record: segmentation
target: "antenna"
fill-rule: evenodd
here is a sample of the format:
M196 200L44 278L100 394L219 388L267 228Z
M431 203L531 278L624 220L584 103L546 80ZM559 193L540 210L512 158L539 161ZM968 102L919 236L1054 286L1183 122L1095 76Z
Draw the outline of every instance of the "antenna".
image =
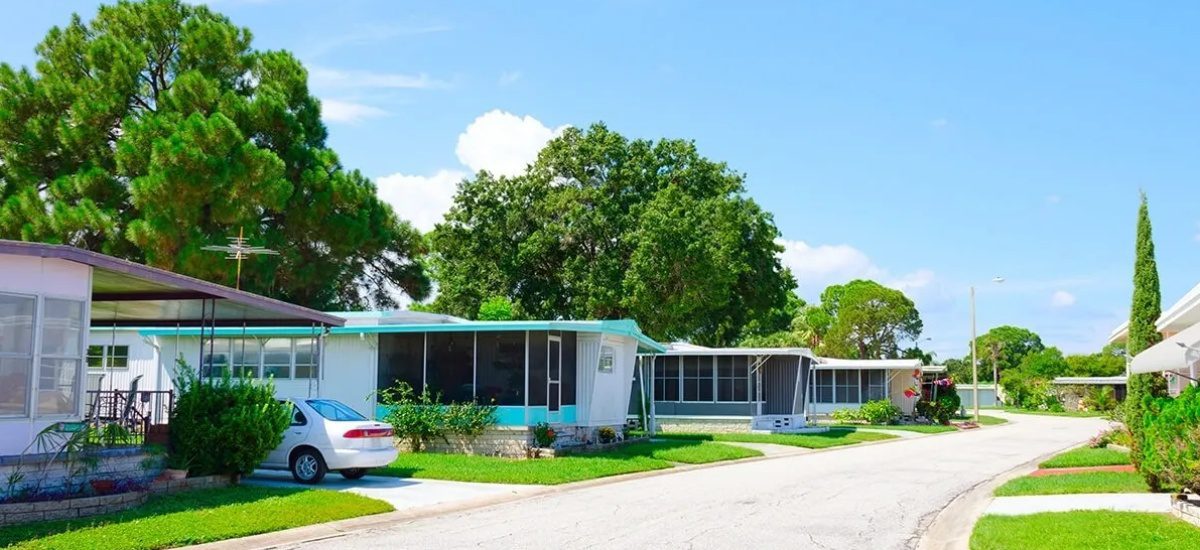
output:
M277 251L271 250L264 247L251 246L245 241L243 229L239 227L239 233L237 237L228 237L229 245L211 245L202 247L202 250L211 251L224 252L227 254L226 259L237 261L237 268L235 282L235 288L240 289L240 279L242 260L253 254L278 255Z

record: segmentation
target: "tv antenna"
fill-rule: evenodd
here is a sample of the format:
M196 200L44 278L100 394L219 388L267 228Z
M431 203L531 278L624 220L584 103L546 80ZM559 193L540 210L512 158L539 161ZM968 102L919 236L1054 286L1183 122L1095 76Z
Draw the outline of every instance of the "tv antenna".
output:
M224 252L227 254L226 259L235 260L237 267L235 282L235 288L240 290L240 278L242 263L244 259L251 255L259 254L270 255L278 255L278 252L264 247L253 246L249 245L244 237L244 230L240 227L238 237L228 237L229 245L211 245L202 247L202 250L211 251Z

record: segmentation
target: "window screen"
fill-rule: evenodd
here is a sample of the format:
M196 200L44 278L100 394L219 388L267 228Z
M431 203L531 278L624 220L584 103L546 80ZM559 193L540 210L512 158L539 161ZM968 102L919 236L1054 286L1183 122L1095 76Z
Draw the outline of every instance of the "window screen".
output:
M510 332L482 332L478 333L477 362L478 403L502 405L525 405L525 331L512 331Z
M474 332L457 332L435 333L430 332L428 336L426 367L427 381L431 389L441 393L443 403L472 401L474 397Z
M654 400L659 401L679 401L679 357L664 357L660 356L655 358Z
M33 332L35 324L36 299L31 297L4 294L0 294L0 416L27 416L28 393L32 384L33 368Z
M379 362L377 386L381 390L394 387L397 382L405 382L418 394L424 389L423 377L425 337L424 333L379 334Z
M528 340L529 368L528 389L529 393L528 398L529 405L546 405L547 391L547 356L548 336L546 331L530 331Z
M683 401L713 401L713 361L711 357L684 356L683 361Z

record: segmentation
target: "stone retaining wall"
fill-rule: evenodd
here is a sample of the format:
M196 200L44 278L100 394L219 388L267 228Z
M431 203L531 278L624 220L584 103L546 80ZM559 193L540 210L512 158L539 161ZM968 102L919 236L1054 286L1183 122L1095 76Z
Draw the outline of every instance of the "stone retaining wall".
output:
M474 438L469 438L453 435L448 436L448 442L439 439L429 442L426 447L426 452L492 456L521 457L526 456L526 450L533 440L532 431L526 427L495 427L487 430L482 434Z
M1185 498L1181 498L1179 494L1172 497L1171 512L1173 516L1188 522L1200 528L1200 502L1194 501L1190 501Z
M26 491L45 493L67 490L74 493L78 487L88 487L88 480L101 479L146 486L161 473L165 465L162 455L152 456L139 447L117 447L94 451L89 455L96 458L95 466L87 466L85 474L69 475L69 466L64 455L51 453L21 455L0 457L0 480L21 479L11 487L6 485L2 488L6 493L0 494L0 498ZM82 461L76 461L75 469L82 468Z
M0 504L0 526L24 523L79 518L122 511L142 505L151 494L173 493L188 490L229 486L232 480L225 476L206 476L179 480L153 482L148 491L141 491L52 501Z
M674 419L658 418L658 427L661 432L668 433L745 433L750 431L750 421L746 419Z
M439 439L429 442L425 447L425 452L482 455L521 458L530 456L534 440L532 427L492 427L476 438L467 438L460 436L448 435L448 442ZM553 449L542 449L538 455L543 457L554 456L555 449L574 449L585 446L590 447L597 444L599 427L586 427L554 425L557 437ZM611 426L619 439L622 433L622 426Z

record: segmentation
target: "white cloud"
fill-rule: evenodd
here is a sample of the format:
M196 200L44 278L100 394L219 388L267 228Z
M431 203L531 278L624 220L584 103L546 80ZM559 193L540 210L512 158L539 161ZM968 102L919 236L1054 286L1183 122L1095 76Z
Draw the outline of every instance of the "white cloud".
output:
M864 253L849 245L826 245L812 246L803 241L792 241L777 238L776 242L785 248L779 255L783 264L791 269L803 294L819 294L827 285L846 281L856 278L875 278L881 274L882 270L875 266Z
M519 71L506 71L501 74L497 83L501 86L507 86L515 83L522 78L522 73Z
M891 280L885 281L886 286L899 290L908 294L915 290L927 287L936 279L933 271L926 269L920 269L916 271Z
M478 117L459 135L456 148L457 159L472 172L486 170L496 175L512 176L523 172L549 140L560 134L568 126L562 126L552 130L532 116L521 117L501 110L492 110ZM469 172L460 167L442 169L429 176L396 173L378 178L376 182L379 196L390 204L398 215L423 232L429 231L442 220L452 204L459 182L469 176Z
M1051 194L1045 198L1047 204L1051 204L1052 205L1061 203L1062 197L1056 194Z
M846 244L813 246L803 241L792 241L777 238L776 242L785 248L780 254L781 262L791 269L797 280L801 294L813 299L829 285L844 283L854 279L871 279L911 295L915 290L929 287L935 280L934 271L922 269L896 277L892 276L888 271L874 264L866 254L854 247Z
M932 127L937 128L941 128L945 127L949 125L949 121L945 118L937 118L930 121L929 124Z
M435 79L424 73L414 74L378 72L373 71L353 70L342 70L312 65L308 68L310 84L315 88L324 89L434 89L451 87L448 82Z
M456 190L456 185L466 176L465 172L454 170L440 170L431 176L409 175L398 173L376 179L379 196L391 205L399 217L409 221L420 231L427 232L440 222L450 207Z
M459 136L455 151L460 162L475 172L485 170L499 176L513 176L523 173L528 164L532 163L548 141L562 133L566 126L551 129L532 116L521 117L505 111L494 109L476 118Z
M1072 306L1076 303L1076 297L1072 294L1064 290L1057 290L1051 295L1050 302L1052 307L1060 308L1064 308Z
M355 123L365 119L386 116L388 113L382 109L368 105L354 102L334 99L321 99L322 117L326 122Z

